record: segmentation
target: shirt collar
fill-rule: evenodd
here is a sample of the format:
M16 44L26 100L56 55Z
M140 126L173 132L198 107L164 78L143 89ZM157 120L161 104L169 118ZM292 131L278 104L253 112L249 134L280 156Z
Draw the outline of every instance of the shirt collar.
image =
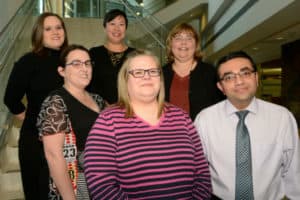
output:
M225 111L227 115L232 115L236 113L238 111L239 111L227 98L225 101ZM253 97L253 98L249 105L244 109L247 110L251 113L256 114L258 111L258 103L256 97Z

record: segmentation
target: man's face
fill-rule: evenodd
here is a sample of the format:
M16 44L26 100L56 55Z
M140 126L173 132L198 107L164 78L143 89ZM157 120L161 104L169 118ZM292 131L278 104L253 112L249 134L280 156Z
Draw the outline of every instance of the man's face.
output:
M243 109L249 105L256 92L258 84L258 75L256 71L255 73L251 63L248 59L240 57L242 58L235 58L231 59L220 65L218 72L219 76L221 80L217 84L218 88L225 94L230 102L238 109Z

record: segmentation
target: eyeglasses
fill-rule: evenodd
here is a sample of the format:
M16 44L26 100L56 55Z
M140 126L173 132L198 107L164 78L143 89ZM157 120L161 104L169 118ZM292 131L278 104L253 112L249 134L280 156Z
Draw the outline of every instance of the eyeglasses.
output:
M238 75L240 78L247 79L245 78L250 78L253 73L256 73L256 71L252 70L243 70L245 71L241 71L237 73L229 73L225 74L221 79L220 77L220 81L229 82L227 83L232 82L236 81Z
M173 36L173 40L177 42L186 41L190 42L188 41L193 41L194 39L193 35L191 34L177 34Z
M145 70L143 69L136 69L128 71L128 73L132 75L133 77L138 78L143 78L145 76L146 72L147 72L149 76L154 77L160 76L161 72L161 70L157 68L152 68L150 69Z
M93 66L93 62L91 60L87 60L83 62L79 60L74 60L71 62L66 64L66 66L69 65L73 66L73 67L78 69L82 67L81 66L85 65L85 67L90 68Z
M177 42L185 41L189 42L194 40L195 39L191 36L175 36L174 35L173 40Z

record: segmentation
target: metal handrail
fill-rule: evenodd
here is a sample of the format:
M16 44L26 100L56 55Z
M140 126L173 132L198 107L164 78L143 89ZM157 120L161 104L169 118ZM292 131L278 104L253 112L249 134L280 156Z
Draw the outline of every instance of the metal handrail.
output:
M0 35L0 80L1 78L0 99L0 147L4 145L6 135L9 127L13 125L12 115L5 106L3 102L3 98L6 86L7 77L11 70L13 66L12 64L14 59L15 59L14 55L20 50L19 48L15 49L16 45L20 45L19 42L20 37L22 37L22 34L26 28L26 24L29 19L32 15L36 6L37 0L26 0L20 7L15 14L4 28Z
M24 28L26 22L29 18L34 9L36 4L36 0L26 0L22 5L6 26L4 28L0 35L0 73L2 72L4 65L4 64L13 45L17 39Z
M125 0L119 0L133 16L135 16L136 19L146 32L163 48L165 48L165 42L162 38L163 38L163 35L162 35L164 32L167 33L167 29L165 27L158 19L151 15L146 15L148 16L148 20L150 19L154 21L156 23L157 27L147 27L145 24L146 19L138 16L137 17L136 13L129 4L129 2ZM162 29L161 40L154 34L153 35L153 30L157 29L158 28ZM143 8L143 12L147 13L148 12L144 9Z

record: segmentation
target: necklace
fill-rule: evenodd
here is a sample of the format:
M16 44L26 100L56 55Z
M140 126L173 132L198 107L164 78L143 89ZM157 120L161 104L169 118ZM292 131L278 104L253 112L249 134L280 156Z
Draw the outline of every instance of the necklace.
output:
M110 58L112 63L114 67L121 63L121 61L124 55L124 52L115 53L113 52L109 52Z

